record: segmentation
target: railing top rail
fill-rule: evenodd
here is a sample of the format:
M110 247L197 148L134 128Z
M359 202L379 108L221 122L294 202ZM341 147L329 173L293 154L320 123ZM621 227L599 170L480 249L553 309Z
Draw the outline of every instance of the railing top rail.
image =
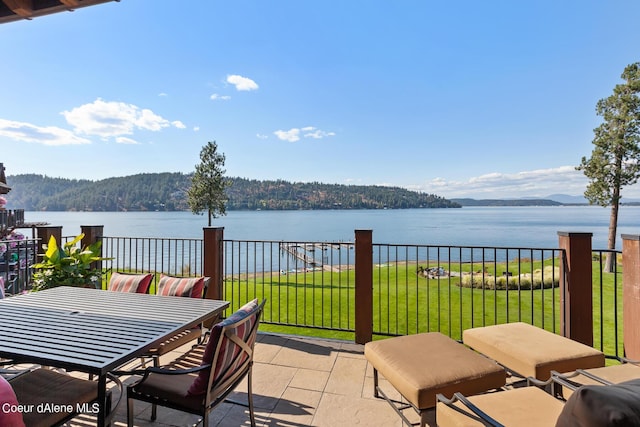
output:
M189 241L200 242L204 239L200 238L193 238L171 237L141 237L119 236L102 236L101 239L118 239L141 240L156 240L167 241L172 240Z
M558 251L562 249L555 247L514 247L498 246L458 245L448 245L426 244L410 244L388 243L373 243L373 246L402 247L419 248L431 248L474 249L493 250L491 249L506 250L527 250L550 251ZM236 242L239 243L272 243L283 244L287 243L304 245L305 244L311 245L315 244L322 245L353 245L356 243L352 241L338 241L284 240L261 240L239 239L223 239L222 241L226 243Z

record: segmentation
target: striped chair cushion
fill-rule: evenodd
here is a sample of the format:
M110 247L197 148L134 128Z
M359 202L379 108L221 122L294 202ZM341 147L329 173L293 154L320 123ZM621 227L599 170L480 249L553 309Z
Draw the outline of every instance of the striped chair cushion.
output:
M202 364L212 364L214 368L213 381L214 386L223 382L240 366L250 357L242 348L222 334L223 328L251 316L249 320L238 325L232 333L236 335L252 349L257 334L249 336L257 319L258 300L254 299L243 306L229 317L213 327L203 355ZM201 395L206 393L210 373L210 369L206 369L199 372L188 390L188 395ZM218 345L220 345L217 359L214 364L213 358Z
M109 280L108 290L117 292L140 293L147 293L150 284L153 277L152 273L146 274L126 274L114 272Z
M157 295L168 296L190 297L195 298L202 298L204 287L204 277L196 278L187 278L167 276L162 274L158 286Z

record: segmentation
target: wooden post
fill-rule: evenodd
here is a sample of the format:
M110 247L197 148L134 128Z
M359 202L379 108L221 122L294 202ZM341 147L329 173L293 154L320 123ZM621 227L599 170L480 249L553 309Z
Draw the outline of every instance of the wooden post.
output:
M211 279L205 297L211 299L223 300L223 251L222 244L224 227L204 227L204 234L203 263L203 274Z
M43 245L47 245L49 241L51 236L54 236L57 242L58 246L60 246L62 242L62 226L40 226L36 228L36 238L39 239L39 245L37 257L37 262L42 262L42 255L46 251L43 249Z
M626 235L622 234L623 246L622 254L623 274L623 331L624 353L626 357L635 360L640 360L640 328L638 327L640 320L640 235Z
M561 302L561 331L564 336L589 346L593 346L593 295L592 272L592 233L558 232L559 240L559 248L564 250L566 255L566 263L560 263L560 270L561 284L560 288Z
M83 233L84 237L81 241L82 248L94 243L102 240L104 227L103 225L91 226L81 225L81 233ZM102 261L96 261L98 262L92 263L91 268L101 270L102 268ZM101 246L99 256L102 257L102 248Z
M372 230L355 230L355 341L359 344L363 344L372 341L373 329L373 261Z
M224 260L223 256L224 252L223 246L224 232L224 227L205 227L203 230L204 234L203 241L203 274L210 278L209 284L204 298L219 300L224 299L223 290L223 264ZM204 327L209 328L220 319L216 318L205 322Z

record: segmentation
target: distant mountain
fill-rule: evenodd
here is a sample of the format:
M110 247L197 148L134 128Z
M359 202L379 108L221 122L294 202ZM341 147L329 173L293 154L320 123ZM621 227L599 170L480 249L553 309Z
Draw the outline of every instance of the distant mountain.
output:
M554 200L542 199L481 199L462 198L458 199L451 199L451 201L459 204L464 207L467 206L491 206L495 207L502 206L560 206L563 204Z
M450 200L464 207L467 206L553 206L580 205L587 205L590 203L582 196L573 196L562 194L553 194L542 199L534 198L500 199L486 199L456 198ZM623 198L622 204L631 206L640 205L640 199L631 199Z
M587 199L581 195L577 196L573 196L564 194L551 194L553 195L546 196L545 199L553 200L559 202L563 204L588 204Z
M559 202L563 204L578 205L588 205L589 203L587 199L583 195L578 196L574 196L563 194L553 194L544 198ZM627 198L623 196L621 203L631 205L636 205L640 203L640 199Z
M7 208L14 209L60 211L188 211L187 192L191 184L191 176L180 173L154 173L104 179L99 181L63 179L31 174L8 176L7 183L12 189L7 198ZM313 183L293 183L282 180L270 181L249 180L242 178L229 178L231 185L227 190L227 210L285 210L308 209L376 209L431 208L459 208L459 205L436 195L412 191L397 187L375 186L361 186Z

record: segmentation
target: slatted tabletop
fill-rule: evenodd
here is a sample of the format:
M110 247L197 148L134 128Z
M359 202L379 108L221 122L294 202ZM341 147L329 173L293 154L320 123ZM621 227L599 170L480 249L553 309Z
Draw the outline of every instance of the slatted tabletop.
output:
M0 337L0 356L14 360L64 368L98 375L98 401L102 403L96 420L99 427L106 426L106 378L108 373L182 330L199 324L205 320L222 313L228 306L229 302L214 300L124 293L73 287L59 287L0 300L0 318L2 322Z
M193 326L222 312L230 303L223 301L123 293L72 287L60 287L9 298L0 301L0 318L2 322L2 332L0 336L0 357L64 368L103 375L134 358L185 328Z

